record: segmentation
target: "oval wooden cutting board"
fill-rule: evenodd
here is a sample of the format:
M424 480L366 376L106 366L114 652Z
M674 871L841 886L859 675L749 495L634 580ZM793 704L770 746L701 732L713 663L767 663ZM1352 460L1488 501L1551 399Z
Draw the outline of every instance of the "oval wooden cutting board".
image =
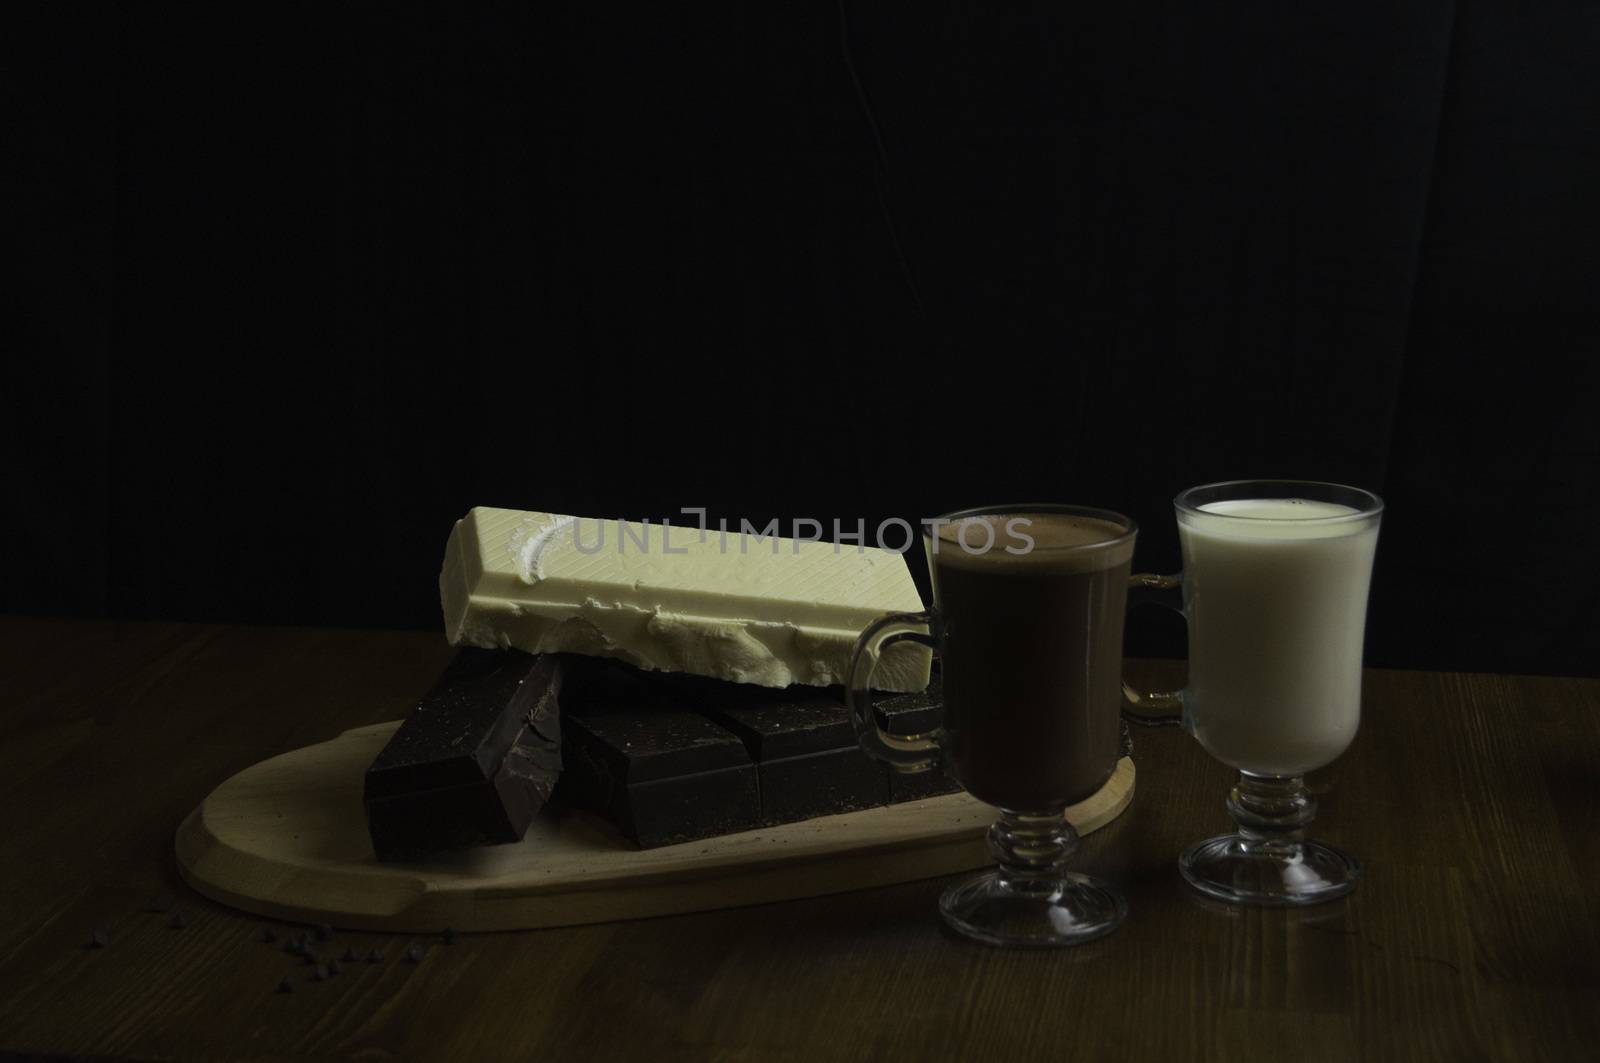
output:
M604 821L586 814L545 810L520 844L484 848L426 864L378 864L371 850L362 803L363 773L399 723L391 722L348 731L333 740L266 760L228 779L185 819L175 836L178 864L185 879L202 894L247 911L292 921L319 922L346 928L399 931L482 931L549 927L733 907L890 884L985 867L990 862L984 835L995 814L990 807L962 793L649 850L636 850ZM1088 834L1116 817L1131 802L1135 777L1133 762L1124 757L1105 787L1067 812L1080 833Z

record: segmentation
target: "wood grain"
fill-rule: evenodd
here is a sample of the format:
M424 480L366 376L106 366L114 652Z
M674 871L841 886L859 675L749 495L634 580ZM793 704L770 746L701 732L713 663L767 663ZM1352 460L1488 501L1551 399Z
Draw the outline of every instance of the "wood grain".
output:
M1183 891L1172 862L1182 845L1224 827L1228 771L1176 731L1136 734L1139 794L1126 813L1084 842L1075 864L1122 885L1133 912L1118 934L1076 950L1053 953L1000 952L951 938L933 914L942 879L753 907L600 925L464 936L453 946L422 935L341 932L329 950L384 948L388 959L316 984L286 954L256 940L265 922L202 899L181 885L170 851L174 826L217 784L259 760L400 715L444 663L448 649L428 634L0 620L0 792L8 826L0 841L0 1050L171 1059L595 1058L738 1059L972 1058L982 1054L1076 1058L1376 1060L1591 1059L1600 1040L1600 680L1369 671L1362 730L1348 754L1313 780L1323 805L1316 833L1359 854L1368 873L1351 899L1301 911L1237 911L1209 904ZM157 892L175 893L192 924L181 931L141 908ZM1167 685L1182 669L1151 662L1133 667L1140 682ZM97 925L113 933L107 949L80 947ZM428 945L420 964L400 959L411 942ZM299 979L293 995L272 992L285 973Z
M189 884L212 899L276 918L371 930L490 930L529 929L717 909L886 885L985 867L990 861L985 836L997 810L961 793L640 851L597 816L545 809L521 844L480 848L426 864L378 864L373 854L362 806L363 774L399 724L393 722L349 730L337 738L264 761L223 782L179 826L175 846L180 872ZM1102 789L1066 812L1082 836L1099 829L1126 809L1134 794L1135 766L1125 757Z

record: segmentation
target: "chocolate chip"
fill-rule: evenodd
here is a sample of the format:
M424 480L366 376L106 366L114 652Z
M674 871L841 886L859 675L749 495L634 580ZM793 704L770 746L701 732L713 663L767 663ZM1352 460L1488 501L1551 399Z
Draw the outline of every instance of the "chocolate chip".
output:
M457 941L457 932L452 928L448 927L443 931L441 936L444 944L449 945L454 945Z
M330 977L325 965L317 964L311 976L313 981L323 981Z
M354 946L348 946L342 958L344 962L349 963L359 962L360 956L357 950Z
M385 957L383 952L375 948L367 954L366 959L368 963L373 964L382 963Z
M272 928L268 927L262 931L261 940L265 943L273 943L277 941L277 934Z
M335 976L341 973L342 968L338 960L334 960L327 963L327 971L330 976Z
M294 981L291 977L285 976L280 981L277 988L277 993L292 993L294 990Z
M169 926L174 929L185 929L189 924L188 917L181 911L176 911L169 921Z
M92 933L85 947L91 949L96 949L105 947L109 944L110 938L109 931L103 928L97 928Z
M163 894L155 897L150 900L147 906L147 911L158 913L165 913L171 910L175 903L175 899L170 895Z
M325 924L319 924L315 929L315 936L317 941L323 942L327 942L332 940L334 936L333 928Z
M293 955L299 955L301 950L300 943L292 939L285 942L282 947L283 952Z
M426 953L421 945L414 944L408 948L406 955L408 960L413 963L420 963Z

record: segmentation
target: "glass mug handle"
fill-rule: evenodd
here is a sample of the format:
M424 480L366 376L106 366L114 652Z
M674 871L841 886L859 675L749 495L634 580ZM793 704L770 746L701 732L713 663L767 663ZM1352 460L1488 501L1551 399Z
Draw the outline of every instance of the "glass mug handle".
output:
M936 646L937 619L931 611L889 614L875 621L861 633L852 652L846 682L846 701L860 745L868 755L906 773L926 772L938 763L944 732L942 726L929 731L907 736L890 735L879 726L873 708L870 681L882 651L898 642L909 640L930 647Z
M1182 726L1184 706L1182 692L1155 692L1139 690L1124 679L1122 686L1127 705L1122 708L1122 717L1131 724L1148 727ZM1147 604L1163 605L1183 615L1181 600L1182 574L1166 575L1139 573L1129 577L1129 607Z

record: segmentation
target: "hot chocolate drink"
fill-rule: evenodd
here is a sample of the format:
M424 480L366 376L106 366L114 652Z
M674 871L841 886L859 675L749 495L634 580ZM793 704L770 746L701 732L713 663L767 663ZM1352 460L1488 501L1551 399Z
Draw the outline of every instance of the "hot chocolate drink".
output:
M1092 795L1112 775L1118 755L1122 636L1134 532L1128 524L1081 514L1008 512L1003 515L971 517L943 526L926 539L941 630L942 670L948 746L957 777L970 793L1003 809L1035 811L1062 808Z

